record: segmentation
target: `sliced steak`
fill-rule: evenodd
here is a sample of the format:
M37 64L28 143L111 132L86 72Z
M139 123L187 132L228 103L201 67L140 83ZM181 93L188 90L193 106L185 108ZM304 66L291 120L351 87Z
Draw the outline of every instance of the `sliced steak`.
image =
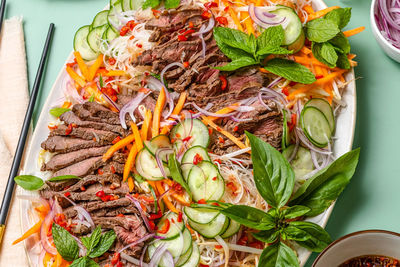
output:
M97 103L93 102L87 102L91 104L77 104L73 106L72 110L77 116L83 120L87 120L91 121L107 123L107 124L120 125L120 123L118 113L112 111Z
M58 152L65 153L75 151L77 150L90 148L97 147L101 147L102 145L101 143L91 140L87 140L76 138L69 137L65 136L49 136L41 145L41 147L45 150L47 150L51 152Z
M115 174L105 174L101 175L90 175L86 176L73 185L67 189L69 192L73 192L82 191L82 187L85 188L93 184L98 183L104 186L106 186L106 184L111 184L110 186L114 188L117 188L121 186L121 182L122 178L119 176Z
M88 211L89 213L94 214L99 214L103 212L103 211L112 212L115 210L125 209L126 210L130 212L128 213L133 213L137 212L137 211L132 202L128 199L124 197L116 200L108 201L107 202L99 201L81 202L79 205ZM73 206L71 206L63 210L64 214L69 218L74 218L77 214L77 213ZM114 215L97 215L100 216L116 216ZM118 212L116 215L119 214ZM124 212L119 212L122 213Z
M87 140L95 140L103 145L110 144L111 144L113 140L119 136L117 133L108 131L94 129L94 128L77 127L73 127L71 132L69 134L68 131L68 126L62 124L57 127L57 129L53 130L50 132L50 136L68 136L75 137Z
M59 154L54 155L50 160L41 167L41 171L55 171L60 169L82 161L89 158L103 155L111 146L106 146L102 147L96 147L85 149L77 150L72 152Z
M92 157L81 161L69 166L59 170L53 173L53 177L65 175L75 175L80 177L84 177L86 175L91 173L95 170L104 165L106 163L102 160L102 156L98 156L96 157Z
M102 168L103 172L106 173L113 173L122 174L123 172L124 166L125 165L116 161L111 161L103 167Z
M58 192L63 190L68 187L74 184L79 180L77 179L68 179L70 180L66 180L57 182L46 181L46 183L48 186L49 187L45 189L40 191L41 195L42 193L42 191L46 190Z

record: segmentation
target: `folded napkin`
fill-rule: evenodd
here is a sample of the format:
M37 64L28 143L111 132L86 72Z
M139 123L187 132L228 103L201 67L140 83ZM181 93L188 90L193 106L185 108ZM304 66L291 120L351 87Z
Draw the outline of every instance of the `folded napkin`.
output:
M25 48L22 18L15 17L4 21L0 39L0 94L4 100L0 106L0 202L2 198L9 174L13 156L17 145L29 98L28 90L27 71ZM24 247L23 242L16 245L12 246L12 242L16 239L21 236L22 232L20 220L19 202L14 198L9 213L8 219L0 253L0 266L9 266L18 267L29 266Z

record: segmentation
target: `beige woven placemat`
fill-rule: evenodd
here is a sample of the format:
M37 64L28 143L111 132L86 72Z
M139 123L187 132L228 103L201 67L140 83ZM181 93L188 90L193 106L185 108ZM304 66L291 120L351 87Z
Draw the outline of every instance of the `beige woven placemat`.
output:
M7 181L12 161L12 157L15 151L27 106L29 97L28 91L27 70L24 38L22 18L15 17L4 21L0 39L0 94L3 100L0 106L0 201L1 201ZM18 267L29 266L24 248L23 242L16 245L12 246L12 242L16 239L21 236L22 232L20 222L19 202L14 199L11 206L4 236L0 252L0 266L7 266Z

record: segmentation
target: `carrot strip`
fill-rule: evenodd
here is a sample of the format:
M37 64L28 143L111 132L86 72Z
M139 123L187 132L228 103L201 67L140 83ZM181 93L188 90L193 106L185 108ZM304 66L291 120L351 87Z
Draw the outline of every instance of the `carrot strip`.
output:
M43 219L40 219L39 222L38 222L27 231L19 238L15 240L12 244L13 245L14 245L24 240L34 234L39 232L43 221Z
M122 76L126 75L126 72L122 70L111 70L107 72L106 72L105 76Z
M354 54L348 54L347 58L348 56L348 60L349 58L351 60L355 58L357 56Z
M129 192L132 192L133 191L135 186L133 180L131 176L130 178L129 176L128 181Z
M333 72L320 79L316 79L318 80L311 85L320 85L320 86L332 81L332 80L336 78L340 75L347 71L348 70L340 70Z
M141 138L143 141L147 140L148 136L148 133L149 127L151 123L152 118L152 114L151 110L147 109L146 109L144 122L143 123L141 130Z
M92 81L93 80L98 69L99 69L103 62L103 56L101 53L97 58L95 62L94 62L92 66L90 66L89 71L88 81Z
M211 126L211 127L227 137L228 138L240 148L243 149L247 148L248 147L237 138L233 135L232 134L216 125L213 121L204 116L202 116L203 122L207 125Z
M224 5L228 7L229 7L229 11L228 9L229 14L234 22L238 29L238 30L243 31L244 31L239 19L236 14L232 7L230 5L228 1L224 0L223 1Z
M214 113L218 114L226 114L231 112L235 110L232 106L239 106L239 103L234 103L236 104L232 104L230 107L226 107L219 110ZM207 118L212 121L214 121L220 118L218 117L208 116ZM205 123L204 120L203 123Z
M190 203L184 199L183 195L177 194L178 193L173 193L171 194L173 198L181 204L185 206L190 206Z
M311 53L312 53L311 49L307 48L309 47L303 46L300 51L306 55L310 54Z
M179 115L183 108L188 94L187 91L185 91L181 93L177 103L171 115ZM172 127L172 125L168 125L162 128L164 129L161 130L161 134L167 134ZM174 121L176 119L170 118L168 120Z
M251 19L248 12L240 12L240 18L243 22L244 19L244 23L246 27L247 33L248 34L252 34L254 35L255 33L252 20Z
M51 253L46 252L45 257L43 259L43 266L48 266L51 260L53 259L53 255L49 254Z
M74 51L75 58L77 62L79 68L82 74L88 82L89 80L90 82L89 77L89 70L87 66L81 56L80 52L76 51Z
M263 0L257 0L256 2L256 6L262 6L262 4Z
M328 68L330 68L329 67L316 59L312 57L306 57L294 56L294 58L296 62L306 66L310 66L310 64L314 64L312 65L322 67Z
M157 195L159 195L156 185L155 181L147 180L147 183L152 187L156 194Z
M157 100L156 105L154 112L152 128L152 136L153 138L158 135L159 135L159 131L161 116L162 110L165 104L166 99L165 88L162 88L162 89Z
M120 149L121 149L134 141L135 139L133 134L131 134L124 138L119 141L111 147L108 150L103 156L103 161L107 161L110 157L111 158L114 153Z
M316 12L312 13L308 16L308 21L314 20L315 19L320 18L324 16L331 11L335 9L341 8L338 6L331 6L333 7L329 7Z
M289 101L295 99L295 96L299 94L307 92L308 90L312 88L312 85L306 85L302 87L297 89L289 94L287 97L287 98Z
M133 134L135 138L135 142L137 150L138 151L140 151L143 147L143 142L140 133L136 124L132 122L130 122L130 124Z
M167 195L164 195L162 198L162 199L167 207L168 207L168 209L175 213L179 213L179 212L176 208L168 198ZM162 195L165 191L162 185L162 181L159 181L155 182L157 189L160 195Z
M124 166L123 175L123 181L125 181L127 180L132 169L135 161L136 156L138 151L136 146L132 146L132 147L130 150L128 157Z
M66 69L67 72L70 76L80 87L84 87L86 83L85 79L74 71L71 67L67 66Z
M302 8L309 14L311 14L315 12L313 8L311 7L313 6L307 5L306 5Z
M350 30L344 31L343 34L347 37L349 37L357 34L360 33L365 30L365 27L363 26Z
M71 102L67 101L65 101L61 107L64 108L68 108L73 104Z

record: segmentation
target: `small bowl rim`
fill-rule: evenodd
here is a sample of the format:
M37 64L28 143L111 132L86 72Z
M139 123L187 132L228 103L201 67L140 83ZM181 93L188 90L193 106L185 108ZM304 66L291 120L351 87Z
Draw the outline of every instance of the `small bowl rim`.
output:
M377 23L375 19L375 10L377 7L376 2L379 0L372 0L371 4L370 13L370 17L371 25L373 29L377 34L379 38L380 39L382 40L384 44L395 52L399 54L400 54L400 49L394 46L384 37L380 31L377 26Z
M315 267L316 265L319 261L324 255L324 254L334 246L339 243L351 237L372 233L385 234L393 235L400 238L400 233L395 232L386 230L374 229L370 229L372 230L367 230L357 231L346 235L334 241L325 248L318 256L315 260L312 265L312 267Z

